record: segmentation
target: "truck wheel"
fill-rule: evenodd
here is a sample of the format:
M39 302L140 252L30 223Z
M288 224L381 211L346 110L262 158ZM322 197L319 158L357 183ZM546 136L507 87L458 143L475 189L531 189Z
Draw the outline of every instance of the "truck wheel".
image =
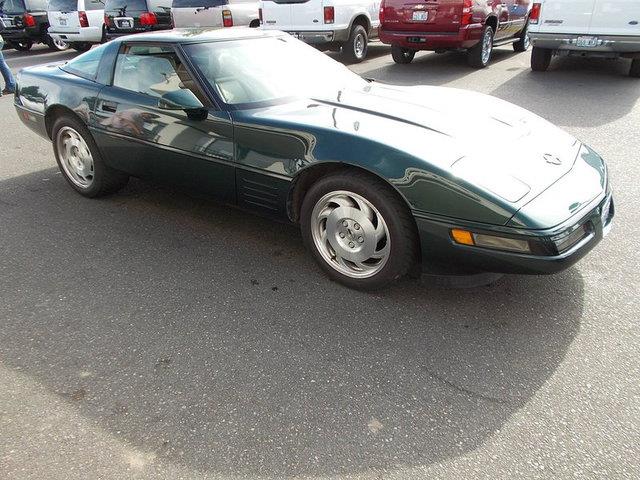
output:
M28 51L32 48L33 44L31 41L25 41L23 42L16 42L11 44L16 50L21 51Z
M72 42L74 43L70 43L70 47L79 52L85 52L91 49L92 45L91 43L85 42Z
M550 64L552 56L552 50L544 48L534 46L532 50L531 61L531 70L538 72L543 72L547 70Z
M395 63L402 64L407 64L411 63L415 56L416 51L394 45L391 47L391 51L392 57Z
M632 77L636 78L640 78L640 59L637 58L632 61L629 75Z
M348 41L342 46L342 53L346 60L351 63L360 63L365 59L368 48L368 37L366 29L362 25L356 24L352 28Z
M491 26L486 25L482 31L481 40L475 45L467 51L467 60L469 65L475 68L483 68L487 66L490 60L492 52L494 32Z
M528 35L529 27L529 21L528 18L524 27L519 36L519 40L513 43L513 48L515 52L524 52L529 49L530 44L530 40Z
M64 51L68 49L69 48L69 44L60 39L55 39L51 37L47 36L46 39L46 43L52 51Z

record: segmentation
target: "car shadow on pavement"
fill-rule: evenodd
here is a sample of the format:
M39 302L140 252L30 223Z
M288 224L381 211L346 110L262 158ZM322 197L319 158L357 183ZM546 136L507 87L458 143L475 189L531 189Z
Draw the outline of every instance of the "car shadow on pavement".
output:
M379 81L396 85L412 86L417 85L443 85L472 74L478 70L468 65L466 53L462 51L451 51L438 54L431 52L418 52L412 63L405 65L400 65L394 63L362 72L359 72L362 77L375 79ZM487 68L492 68L515 55L511 47L507 48L497 48L493 51L491 63Z
M464 290L431 289L409 279L380 294L359 293L331 282L319 272L305 252L297 228L135 180L119 194L100 200L87 200L72 192L54 168L0 182L0 244L4 252L0 263L1 313L0 356L5 367L29 376L99 428L149 454L150 463L175 466L186 472L276 478L304 475L355 474L381 469L389 472L441 462L470 452L489 440L554 374L579 330L583 306L583 280L577 268L552 277L506 277L493 286Z
M640 80L628 76L630 60L587 59L577 58L562 58L553 60L550 70L544 73L532 72L528 67L494 90L491 94L534 112L552 112L548 120L560 126L597 127L622 118L632 110L640 95ZM554 104L562 104L565 108L552 108Z

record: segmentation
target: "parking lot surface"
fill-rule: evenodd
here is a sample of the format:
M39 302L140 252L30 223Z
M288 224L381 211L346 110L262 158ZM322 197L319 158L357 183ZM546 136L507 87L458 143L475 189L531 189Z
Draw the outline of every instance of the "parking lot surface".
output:
M169 189L132 180L122 193L92 201L75 194L57 171L50 144L31 133L18 120L9 97L0 98L0 454L0 479L165 478L169 479L294 478L640 478L639 292L640 184L640 81L627 77L628 62L557 60L546 74L534 74L528 69L529 54L514 54L509 47L498 48L488 69L470 70L463 55L422 53L409 65L394 65L385 46L371 45L371 59L351 67L363 76L401 85L437 85L471 89L511 101L549 119L597 149L609 163L617 210L613 231L589 256L564 273L546 277L507 276L490 286L454 290L408 279L389 290L374 294L351 291L327 280L304 251L298 229ZM52 53L37 47L31 52L4 51L12 69L71 58L75 53ZM487 142L501 142L487 131Z

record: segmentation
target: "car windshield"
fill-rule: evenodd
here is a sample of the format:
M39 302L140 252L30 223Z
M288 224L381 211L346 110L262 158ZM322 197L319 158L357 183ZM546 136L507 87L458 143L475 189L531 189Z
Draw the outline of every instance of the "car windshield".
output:
M290 36L265 38L193 44L184 46L187 53L210 84L216 91L225 103L248 108L267 102L275 102L293 97L302 97L324 99L334 99L344 88L361 89L369 83L341 64L315 49Z

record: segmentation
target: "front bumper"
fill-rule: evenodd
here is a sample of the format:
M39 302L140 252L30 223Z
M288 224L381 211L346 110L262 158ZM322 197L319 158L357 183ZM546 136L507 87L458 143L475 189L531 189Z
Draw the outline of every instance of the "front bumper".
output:
M415 216L421 243L423 270L430 273L469 272L485 272L523 274L551 274L567 269L587 254L610 230L615 209L611 193L601 196L585 209L587 213L571 218L559 226L546 230L530 230L506 227L473 226L430 218ZM517 253L474 246L461 245L454 242L450 235L451 228L467 228L475 232L525 240L536 246L534 254ZM584 228L584 232L575 237L575 241L559 251L560 240L579 230Z
M482 24L472 24L474 25L462 26L458 31L452 32L425 32L399 31L391 30L380 27L379 32L379 38L383 43L402 47L413 50L428 50L468 48L472 47L480 41L482 30Z
M616 56L640 56L640 36L622 36L600 35L586 35L555 33L540 33L530 32L529 35L533 46L560 51L577 52L581 54L592 54L596 55L609 54L613 54ZM597 44L590 47L583 47L577 45L579 37L586 37L596 37Z

